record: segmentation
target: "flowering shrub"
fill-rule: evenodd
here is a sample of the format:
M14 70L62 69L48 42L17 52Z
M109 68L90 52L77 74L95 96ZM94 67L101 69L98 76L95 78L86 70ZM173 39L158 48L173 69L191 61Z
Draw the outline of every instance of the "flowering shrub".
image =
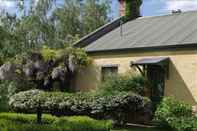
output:
M40 51L33 51L19 58L17 57L10 62L8 63L4 63L4 64L0 66L0 80L9 80L18 82L20 86L20 82L24 83L23 81L29 82L33 82L35 85L37 89L50 90L52 90L57 87L54 86L57 82L56 86L58 86L60 91L68 91L73 89L70 89L70 88L77 72L88 65L91 64L91 60L83 49L75 48L68 47L64 49L55 50L47 47L43 47ZM28 87L27 85L27 88L32 89Z
M85 115L98 119L112 119L119 122L120 123L124 123L127 121L127 117L128 113L144 112L142 111L146 108L143 108L148 104L150 104L150 101L140 96L133 93L131 93L121 92L115 95L104 96L102 95L94 95L87 93L77 93L73 94L57 93L47 93L42 91L36 90L30 90L32 91L21 92L11 97L10 100L9 104L11 108L12 109L17 112L22 112L29 113L36 112L36 110L39 106L42 110L42 112L50 113L57 116L65 115L69 116L70 115ZM151 116L151 112L149 112L150 114Z

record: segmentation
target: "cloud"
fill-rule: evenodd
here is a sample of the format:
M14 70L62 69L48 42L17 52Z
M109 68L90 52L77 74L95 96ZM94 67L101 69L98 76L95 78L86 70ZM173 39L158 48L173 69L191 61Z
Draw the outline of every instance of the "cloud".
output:
M0 0L0 10L4 9L7 10L14 8L15 8L16 4L16 1L12 0Z
M0 0L0 11L6 10L7 11L12 12L16 7L16 1L14 0Z
M38 5L36 4L40 1L39 0L35 0L35 5Z
M193 10L197 10L197 0L166 0L165 6L165 10L169 10L167 11L171 10L175 10L180 9L184 11Z

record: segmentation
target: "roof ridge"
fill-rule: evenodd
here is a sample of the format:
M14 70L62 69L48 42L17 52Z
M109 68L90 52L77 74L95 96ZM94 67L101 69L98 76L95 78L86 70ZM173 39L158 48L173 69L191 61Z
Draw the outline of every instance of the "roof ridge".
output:
M188 11L184 11L180 13L173 13L175 14L171 13L162 15L150 16L145 16L139 17L135 20L141 19L152 18L162 17L169 16L178 15L182 15L188 13L192 13L196 12L197 14L197 10L192 10Z

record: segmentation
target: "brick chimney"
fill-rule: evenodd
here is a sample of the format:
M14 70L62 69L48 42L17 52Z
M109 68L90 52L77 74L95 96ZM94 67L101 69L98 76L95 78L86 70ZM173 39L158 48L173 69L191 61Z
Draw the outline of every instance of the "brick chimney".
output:
M120 16L125 16L125 4L126 6L125 0L119 0L119 10Z
M140 16L140 7L142 3L142 0L118 0L119 2L119 6L120 10L119 8L120 14L121 16L125 16L126 18L126 20L131 20L136 18Z

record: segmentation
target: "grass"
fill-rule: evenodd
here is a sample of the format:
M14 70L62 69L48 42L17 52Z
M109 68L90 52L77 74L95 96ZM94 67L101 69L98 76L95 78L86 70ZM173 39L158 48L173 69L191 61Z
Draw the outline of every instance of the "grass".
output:
M45 131L43 130L50 131L97 131L109 131L108 129L111 127L111 122L103 121L99 121L92 119L88 117L75 117L77 116L69 117L60 117L60 118L45 114L43 116L43 124L41 125L36 124L36 115L34 114L26 114L6 113L0 113L0 131L29 131L30 128L31 130L32 131ZM115 129L110 131L170 131L169 130L149 128L140 128L132 127L134 128L122 129ZM68 128L73 128L71 129L66 129Z

